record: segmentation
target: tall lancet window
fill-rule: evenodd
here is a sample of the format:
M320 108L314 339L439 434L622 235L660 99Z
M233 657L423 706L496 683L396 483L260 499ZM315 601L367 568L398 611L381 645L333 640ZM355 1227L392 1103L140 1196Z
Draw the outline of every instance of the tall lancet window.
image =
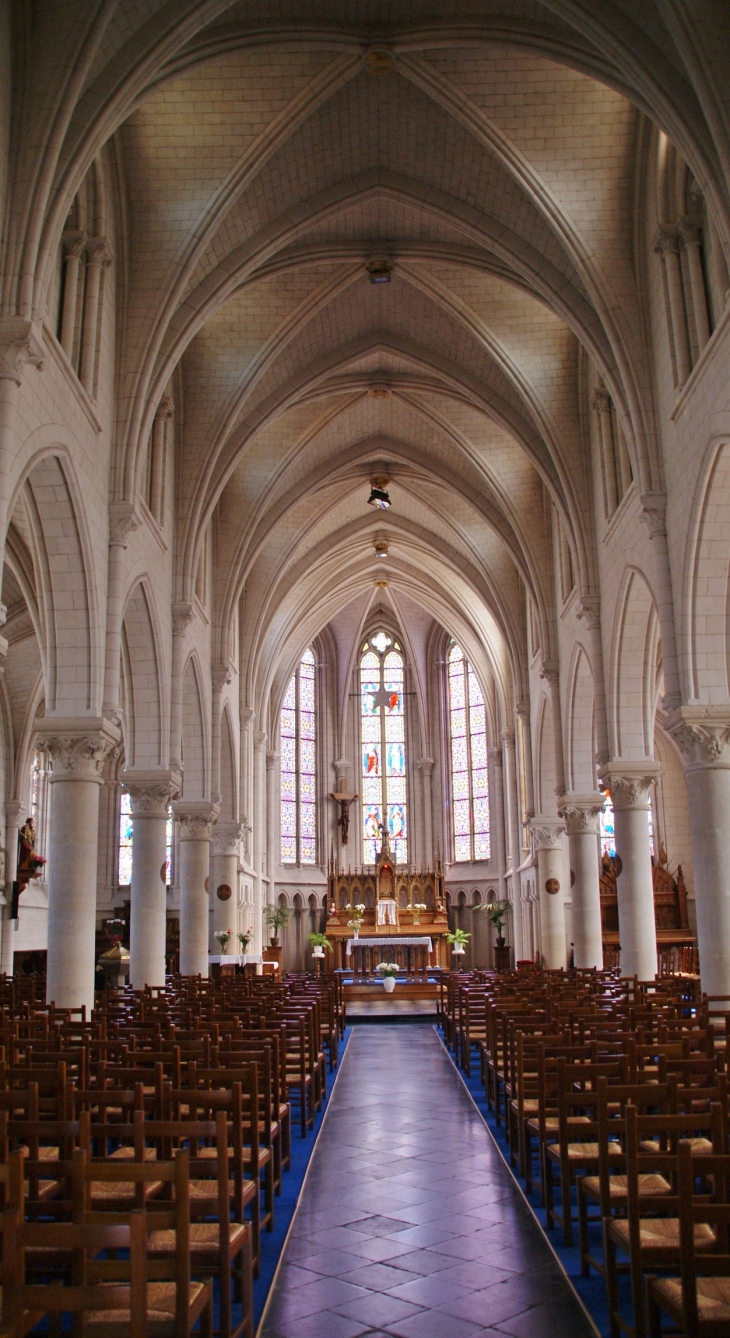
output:
M315 657L309 648L304 654L296 671L290 680L281 710L280 731L281 763L281 863L286 864L313 865L316 861L315 674Z
M391 851L398 863L408 863L407 828L407 793L404 702L404 662L400 644L383 631L379 631L364 644L360 664L362 767L363 864L374 864L381 842L381 824L387 824Z
M451 648L448 659L448 679L454 857L456 863L490 859L490 825L487 760L486 712L483 694L476 675L459 646L455 643Z

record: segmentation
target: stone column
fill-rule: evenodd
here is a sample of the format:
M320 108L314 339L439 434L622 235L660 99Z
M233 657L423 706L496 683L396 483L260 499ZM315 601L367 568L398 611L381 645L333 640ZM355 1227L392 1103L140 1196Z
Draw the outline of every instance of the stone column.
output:
M130 533L140 527L141 519L133 503L122 501L109 504L109 546L108 561L105 672L103 713L106 718L118 722L120 715L120 674L123 610L123 556Z
M218 815L218 806L210 802L183 800L173 802L173 811L178 822L180 905L180 970L182 974L208 977L209 907L208 888L211 832Z
M172 649L170 731L170 762L172 767L178 770L182 768L182 721L183 665L186 630L192 620L194 611L192 602L179 601L172 604L172 630L173 634Z
M212 935L216 930L231 929L236 936L239 930L238 893L240 844L244 829L242 822L218 822L213 831L212 885L210 895L212 918L210 952L215 953L220 950ZM229 947L230 952L238 952L240 947L237 936Z
M663 710L670 711L678 708L682 700L679 673L674 610L675 606L668 549L666 521L666 495L658 492L648 492L641 495L642 508L640 515L649 530L654 561L654 589L660 625L662 650L662 666L664 682Z
M425 854L425 867L432 868L434 864L433 811L432 788L432 776L434 764L434 759L424 756L418 760L417 766L421 776L423 807L423 826Z
M698 356L702 351L710 338L710 332L705 284L700 249L700 241L702 230L702 219L685 216L679 220L679 231L683 241L688 264L693 316L698 344Z
M503 774L506 817L505 826L506 845L511 867L511 895L513 919L513 944L516 962L523 957L523 932L520 876L518 870L522 862L522 853L520 835L515 746L515 733L511 730L505 729L500 732L503 748Z
M490 791L491 798L490 809L490 840L491 860L497 865L499 872L500 898L504 897L506 880L504 791L502 747L489 747L488 757L492 764L493 782Z
M728 832L730 828L730 710L697 706L683 706L675 716L670 728L683 753L688 791L690 826L692 845L698 942L702 987L707 994L730 995L730 863L728 859Z
M595 761L602 766L608 761L609 755L608 734L604 678L603 652L600 619L600 597L596 595L586 595L581 598L579 616L587 623L589 654L593 685L594 717L596 744L596 752Z
M94 238L89 244L87 252L87 269L79 379L90 397L94 397L96 376L98 323L102 273L112 264L112 255L105 238Z
M674 350L677 382L677 390L683 386L691 369L690 358L685 319L684 300L679 252L679 235L676 228L661 227L655 239L654 249L660 256L664 267L665 287L668 303L668 317L669 331Z
M652 869L648 827L649 800L650 788L660 774L660 766L651 759L636 762L617 759L612 761L602 771L601 779L609 786L614 809L616 851L621 868L617 881L621 974L649 981L654 979L657 969L657 952Z
M579 794L569 792L560 800L559 811L566 824L568 838L570 867L575 879L572 891L574 963L577 968L603 968L603 959L598 849L598 817L606 801L601 793Z
M250 819L253 812L252 794L253 790L252 775L252 728L255 718L255 713L252 708L244 706L239 703L241 741L240 746L240 798L239 811L245 826L243 853L245 860L250 863L252 858L252 827ZM239 681L243 681L244 675L240 674Z
M564 854L562 840L565 827L561 820L537 814L530 823L534 848L537 858L537 875L540 916L540 949L544 967L551 970L565 968L567 964L564 901Z
M50 783L53 787L48 864L49 907L48 920L47 1000L63 1008L93 1008L94 996L99 789L106 757L119 743L119 731L104 718L65 718L48 716L43 720L37 744L47 749L53 763Z
M265 832L266 788L266 732L256 731L253 737L254 754L253 781L253 845L255 930L255 952L262 953L264 945L263 909L264 905L263 882L263 867Z
M180 791L181 782L179 774L167 771L129 771L122 773L123 787L130 796L133 836L132 855L130 944L130 985L141 990L146 986L165 987L165 961L167 908L166 889L166 833L169 803Z
M64 288L61 324L60 343L69 360L73 360L73 352L78 301L78 278L81 259L87 240L86 234L81 231L69 231L63 234L63 241L65 248L63 259L64 271Z
M279 831L278 800L280 791L278 766L281 755L275 751L267 751L266 756L266 871L268 878L268 902L276 905L276 872L279 862L279 853L277 837Z
M6 904L3 908L2 931L2 941L0 953L0 971L10 977L13 973L14 943L13 937L17 921L10 919L12 890L12 884L17 874L18 844L18 833L25 815L23 803L19 800L9 800L6 804L6 841L7 859L5 872Z
M0 319L0 555L4 555L4 549L11 489L10 478L11 461L15 460L20 445L16 419L16 410L18 390L22 382L25 368L30 364L40 370L43 366L44 349L39 328L30 321L15 317ZM6 616L5 606L0 606L2 613L0 623L4 624Z
M517 823L520 837L521 863L531 846L527 823L534 814L534 785L531 744L531 715L529 701L516 704L515 713L521 723L519 734L522 768L524 772L525 786L526 812L520 816L520 783L519 756L516 752L516 785L518 797ZM526 824L521 827L521 819Z
M212 684L211 729L211 790L214 796L218 796L215 802L220 802L221 744L221 713L223 688L231 682L232 672L230 665L220 665L213 668L211 676Z
M611 398L605 387L600 386L595 389L591 398L591 405L597 417L600 437L602 473L605 491L605 508L607 520L613 515L618 506L613 429L611 410Z
M152 454L150 476L150 511L160 526L164 525L164 502L168 425L174 415L174 405L169 396L162 396L153 422L151 448Z

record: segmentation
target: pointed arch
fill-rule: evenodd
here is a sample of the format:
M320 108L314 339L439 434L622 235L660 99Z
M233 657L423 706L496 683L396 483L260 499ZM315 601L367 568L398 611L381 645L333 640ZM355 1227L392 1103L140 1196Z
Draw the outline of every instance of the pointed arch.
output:
M203 709L204 696L202 675L197 655L194 651L187 660L183 676L182 744L183 766L183 796L185 800L206 799L209 787L209 743L205 724L206 714Z
M612 756L635 760L653 756L654 721L656 705L659 619L655 599L645 576L638 568L628 567L624 575L622 594L618 602L613 642L613 656L609 718L609 733Z

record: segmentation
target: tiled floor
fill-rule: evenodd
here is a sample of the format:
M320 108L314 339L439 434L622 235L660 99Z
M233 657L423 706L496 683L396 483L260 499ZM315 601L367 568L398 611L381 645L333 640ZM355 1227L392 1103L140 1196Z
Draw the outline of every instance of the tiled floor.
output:
M399 1338L467 1338L511 1335L515 1338L586 1338L595 1333L565 1280L432 1027L416 1026L359 1025L350 1039L260 1331L261 1338L354 1338L390 1334Z
M378 1019L390 1017L395 1018L421 1016L425 1020L431 1017L435 1023L437 1012L437 999L418 999L412 1000L407 997L396 997L382 993L371 999L359 999L347 1003L347 1015L349 1023L364 1018Z

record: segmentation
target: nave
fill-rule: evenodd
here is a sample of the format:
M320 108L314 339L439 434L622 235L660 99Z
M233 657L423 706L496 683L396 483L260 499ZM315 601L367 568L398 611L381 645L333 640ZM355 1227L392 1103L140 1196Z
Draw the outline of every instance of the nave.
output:
M589 1338L595 1331L568 1284L434 1028L423 1024L396 1026L362 1024L352 1030L260 1330L260 1338L373 1338L386 1334L398 1338L494 1338L499 1334L525 1338Z

